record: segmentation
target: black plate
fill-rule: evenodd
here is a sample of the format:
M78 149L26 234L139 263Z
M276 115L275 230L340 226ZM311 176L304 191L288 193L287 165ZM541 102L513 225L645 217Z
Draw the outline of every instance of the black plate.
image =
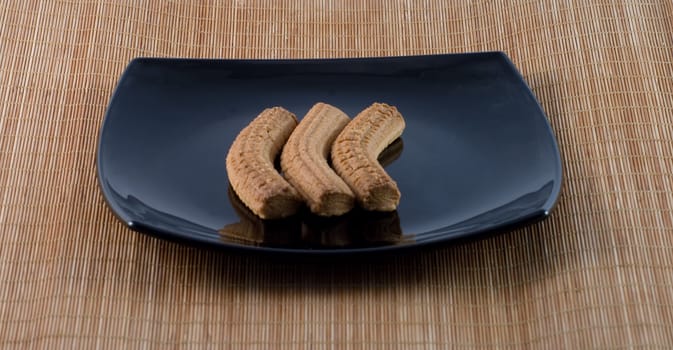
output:
M507 56L499 52L382 58L307 60L209 60L141 58L133 60L122 75L108 109L100 134L97 163L100 187L112 211L131 228L163 238L197 244L271 252L310 253L347 253L385 251L473 237L546 217L556 201L561 185L561 166L557 144L547 120L536 99ZM388 172L397 182L403 196L397 212L385 214L355 211L344 217L326 220L304 213L283 221L263 221L253 217L230 190L224 160L234 136L262 110L271 106L283 106L301 117L318 100L335 105L352 117L375 101L396 105L408 123L401 140L385 151Z

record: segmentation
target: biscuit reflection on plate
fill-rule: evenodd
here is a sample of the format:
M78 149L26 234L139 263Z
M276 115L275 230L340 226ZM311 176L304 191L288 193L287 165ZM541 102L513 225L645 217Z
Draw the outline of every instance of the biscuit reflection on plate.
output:
M350 213L336 217L321 217L314 215L308 215L302 220L301 229L301 237L307 246L320 248L341 247L345 247L353 244L353 237L351 237L349 229L349 220L352 214Z
M228 197L234 209L240 220L239 222L226 225L219 232L222 238L233 243L253 245L286 246L293 246L297 245L300 238L300 222L297 216L293 216L288 218L273 220L264 220L259 218L249 209L245 205L237 195L231 186L228 187Z
M399 216L397 211L389 212L366 212L362 211L351 221L350 230L352 234L362 238L363 241L371 245L386 244L396 244L410 239L404 236L400 224Z
M343 216L335 218L309 217L302 220L302 238L309 246L319 248L335 248L339 247L346 248L379 246L406 243L410 241L410 236L403 235L397 211L387 212L373 212L355 208L353 211Z
M360 209L355 209L346 215L330 218L321 217L308 212L288 218L277 220L263 220L254 215L240 200L230 187L228 192L230 201L240 219L237 223L228 224L219 230L222 239L231 243L247 245L281 247L301 249L319 249L369 247L408 243L412 241L412 236L402 234L399 218L397 211L389 212L371 212Z

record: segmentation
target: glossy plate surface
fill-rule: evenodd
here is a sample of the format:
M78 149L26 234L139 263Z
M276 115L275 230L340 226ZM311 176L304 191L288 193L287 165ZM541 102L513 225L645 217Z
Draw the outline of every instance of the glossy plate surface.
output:
M101 129L97 159L98 181L111 210L133 229L171 240L218 247L302 254L323 254L385 251L473 237L546 217L556 201L561 185L561 165L556 141L544 113L518 71L502 52L382 58L311 60L204 60L139 58L132 61L120 79ZM373 102L384 102L397 106L408 124L401 138L384 152L381 161L387 163L386 170L397 182L403 196L397 212L386 214L367 213L357 210L341 218L325 220L304 213L290 219L269 222L255 219L229 188L224 158L237 133L266 107L283 106L301 118L316 101L330 103L353 117Z

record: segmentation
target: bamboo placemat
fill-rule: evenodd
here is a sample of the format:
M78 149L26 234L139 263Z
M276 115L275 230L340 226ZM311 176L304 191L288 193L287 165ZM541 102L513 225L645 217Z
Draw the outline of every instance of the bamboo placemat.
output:
M307 1L303 3L269 1L194 2L110 1L0 1L0 347L11 347L200 347L215 343L243 348L382 348L511 347L568 348L673 347L673 4L669 1L478 1ZM251 58L356 57L499 50L509 53L540 100L559 139L566 183L555 213L545 222L488 240L378 261L347 261L318 264L305 261L273 261L185 247L150 238L125 229L108 210L97 187L94 162L97 134L113 88L128 60L136 56Z

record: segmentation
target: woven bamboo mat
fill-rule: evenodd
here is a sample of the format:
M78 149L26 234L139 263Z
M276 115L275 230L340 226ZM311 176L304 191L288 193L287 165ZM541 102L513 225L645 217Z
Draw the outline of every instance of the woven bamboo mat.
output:
M166 346L200 347L215 343L236 348L392 348L503 347L570 348L673 347L673 4L669 1L519 1L335 1L277 2L272 0L192 3L148 1L0 1L0 327L0 347L91 347ZM554 214L545 222L488 240L378 261L348 261L319 264L303 261L282 262L199 250L149 238L125 229L108 210L97 187L94 162L97 134L113 88L128 60L136 56L251 58L347 57L424 54L483 50L505 50L520 69L545 108L560 143L565 175L564 190Z

